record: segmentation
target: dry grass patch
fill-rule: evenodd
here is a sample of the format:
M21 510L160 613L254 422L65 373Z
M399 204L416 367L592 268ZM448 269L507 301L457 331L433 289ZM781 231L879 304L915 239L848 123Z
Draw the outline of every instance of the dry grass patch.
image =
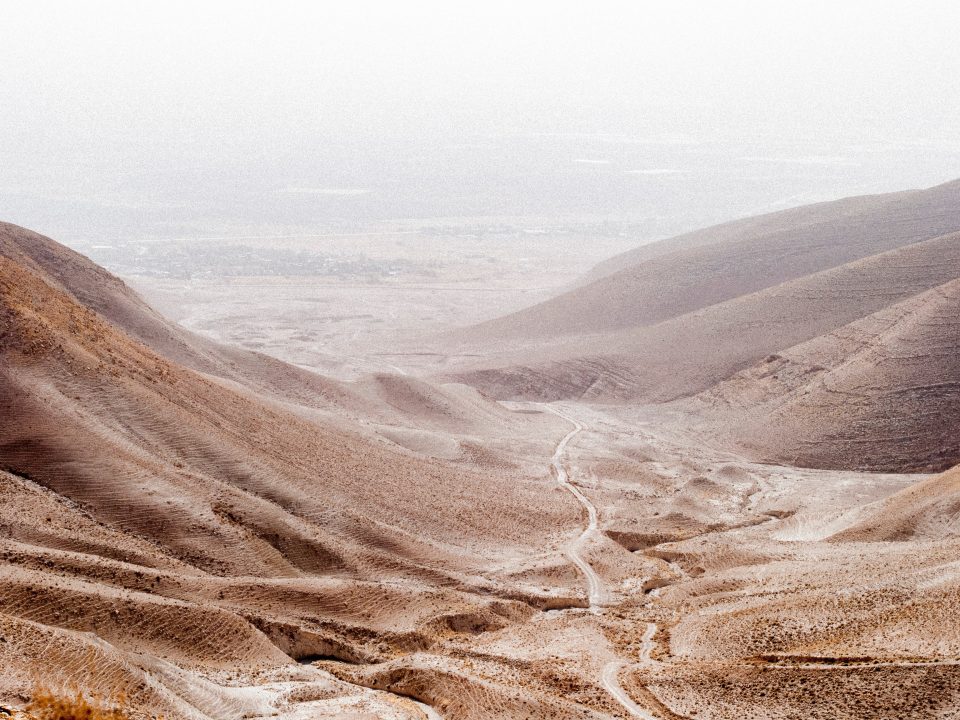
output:
M88 697L78 690L63 694L59 694L44 688L37 688L26 710L28 717L34 720L129 720L130 716L124 708L125 700L121 697L104 702L97 696Z

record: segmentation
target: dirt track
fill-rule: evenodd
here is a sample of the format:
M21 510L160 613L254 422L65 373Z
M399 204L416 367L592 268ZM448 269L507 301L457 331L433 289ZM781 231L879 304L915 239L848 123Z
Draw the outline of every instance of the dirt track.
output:
M588 525L568 550L568 556L584 575L587 581L589 608L595 614L601 613L606 599L602 580L587 561L579 554L579 546L596 533L598 526L598 515L596 507L570 480L565 464L564 456L568 444L576 435L584 430L584 426L568 413L548 404L540 404L542 408L570 422L575 427L559 441L552 459L552 467L560 484L577 498L587 511ZM619 683L618 672L629 664L622 660L612 660L604 664L600 683L630 715L645 720L657 720L656 716L635 703ZM653 646L653 637L657 629L655 623L648 623L642 638L642 648L640 654L640 664L650 664Z
M588 522L582 533L569 547L567 555L583 574L587 583L587 593L590 609L596 612L604 605L605 597L602 581L589 563L582 558L579 548L596 533L598 526L598 519L596 507L569 479L564 463L564 453L569 442L584 429L582 425L567 414L548 404L541 404L540 407L568 421L575 427L560 440L552 458L552 468L559 484L572 494L587 512Z

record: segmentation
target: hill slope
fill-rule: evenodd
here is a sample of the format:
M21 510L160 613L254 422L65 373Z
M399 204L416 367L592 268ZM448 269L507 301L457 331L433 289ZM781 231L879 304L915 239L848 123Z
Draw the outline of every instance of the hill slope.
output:
M567 336L632 329L654 324L724 301L892 249L960 230L960 180L925 190L836 201L731 223L648 245L608 261L597 272L602 276L590 283L525 310L472 327L454 337L465 344L491 344L512 341L553 340Z
M450 375L501 398L547 400L576 399L599 402L664 403L707 393L696 410L713 404L714 435L726 424L740 429L727 439L761 458L816 467L899 471L943 469L960 460L954 436L960 366L954 362L957 328L948 318L955 313L952 282L960 278L960 233L950 231L960 227L960 180L926 190L828 203L721 226L642 248L616 261L637 263L533 308L463 331L456 346L487 356L483 361L463 360ZM800 366L831 370L820 385L791 388L761 378L790 376L801 372L794 367L779 369L781 355ZM897 325L897 331L870 334L913 314L922 319ZM860 345L842 339L849 335L861 337Z
M772 356L699 396L696 401L714 418L714 426L748 452L765 460L815 467L854 467L875 470L923 471L942 470L960 462L960 279L955 279L822 336Z
M821 335L960 276L960 235L948 235L883 253L718 303L656 324L624 331L586 335L577 340L516 354L516 364L465 372L459 376L497 396L543 397L549 399L572 397L599 400L668 401L700 392L769 355Z
M298 658L319 656L368 661L427 646L454 627L498 627L529 614L531 605L569 602L575 577L556 576L552 590L549 567L531 583L498 583L496 569L543 564L543 547L579 521L578 505L546 475L508 482L494 470L433 460L360 430L348 419L293 404L288 397L259 391L285 371L296 381L301 372L247 353L232 366L230 352L192 339L154 314L119 281L48 239L6 225L0 247L0 572L1 698L22 698L30 683L39 678L124 693L145 713L180 717L238 717L271 712L262 701L210 688L186 670L289 673ZM463 410L450 390L447 407L432 410L434 417ZM413 411L428 388L405 389ZM456 420L472 430L480 411ZM292 387L307 396L313 379ZM210 370L202 374L173 358ZM317 407L331 407L329 398L319 397ZM340 387L317 378L320 389Z
M836 541L869 542L901 542L909 540L933 541L956 540L960 535L960 468L954 468L944 473L917 483L880 502L870 513L831 538Z

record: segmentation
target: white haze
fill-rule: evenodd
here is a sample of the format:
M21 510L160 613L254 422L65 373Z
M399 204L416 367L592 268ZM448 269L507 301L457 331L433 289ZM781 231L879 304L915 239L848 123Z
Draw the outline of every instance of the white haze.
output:
M807 2L451 3L94 3L3 3L0 16L0 218L57 234L66 241L198 233L216 228L315 227L390 219L478 216L520 217L669 218L646 229L654 234L731 216L839 195L930 184L960 176L960 8L953 2Z

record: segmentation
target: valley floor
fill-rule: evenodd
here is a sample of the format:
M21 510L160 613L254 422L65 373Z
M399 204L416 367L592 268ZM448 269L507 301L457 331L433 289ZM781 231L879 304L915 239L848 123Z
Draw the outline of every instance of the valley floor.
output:
M144 670L144 679L177 697L182 715L201 718L281 717L480 718L505 717L636 718L953 718L960 674L960 627L955 614L960 565L949 560L957 547L948 537L879 543L840 538L884 499L922 479L918 476L828 472L756 464L705 446L686 433L681 419L657 408L630 409L569 404L550 406L516 403L509 406L519 413L554 413L567 422L569 430L555 439L555 455L540 458L545 471L581 506L580 523L567 528L564 542L545 544L539 569L491 568L488 597L517 597L516 582L569 583L569 598L492 626L470 617L450 618L418 647L363 661L363 647L346 645L290 664L255 671L211 671L121 653ZM98 677L98 690L110 694L109 676Z
M929 475L820 470L761 463L736 453L711 427L704 403L624 404L497 402L470 385L436 380L448 356L406 357L399 333L363 336L378 317L422 307L422 288L372 293L370 312L337 320L348 288L336 288L306 308L276 297L270 302L293 309L284 327L292 332L315 306L329 306L331 315L316 318L341 344L333 357L310 356L328 337L323 327L297 341L306 355L287 359L356 380L344 383L185 332L162 319L117 279L41 237L8 225L0 234L0 532L0 707L23 708L38 683L126 697L134 716L203 720L354 718L485 720L489 718L638 718L716 720L960 719L960 471ZM249 331L262 298L232 289L237 315L220 328L232 342ZM206 332L221 322L218 289L186 313ZM427 329L445 332L472 295L439 310ZM506 305L520 305L536 269L508 296ZM249 338L265 353L285 345L282 337ZM475 313L504 311L498 302Z

